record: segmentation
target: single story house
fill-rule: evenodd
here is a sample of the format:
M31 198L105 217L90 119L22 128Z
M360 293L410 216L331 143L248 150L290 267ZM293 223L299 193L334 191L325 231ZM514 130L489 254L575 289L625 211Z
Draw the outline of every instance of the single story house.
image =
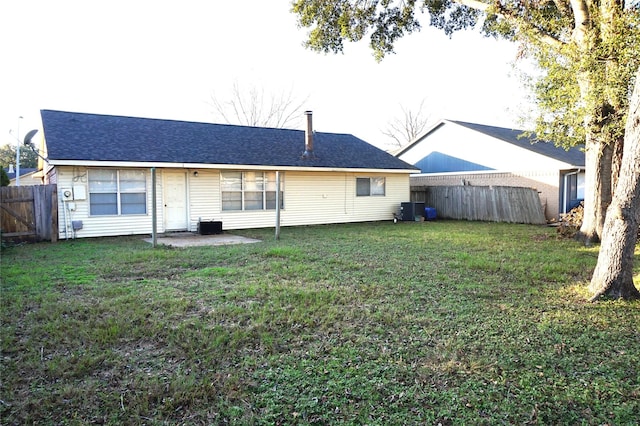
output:
M395 153L398 158L420 168L420 173L411 176L411 187L468 185L483 186L510 186L535 188L539 193L547 220L557 219L560 213L565 213L584 198L584 181L585 157L582 147L576 147L566 150L548 142L536 141L534 137L524 136L525 131L451 120L441 120L412 142Z
M20 180L19 182L20 186L35 185L39 185L43 183L37 174L38 170L37 168L20 168ZM10 164L9 167L4 169L10 181L9 186L16 186L17 178L16 170L14 168L13 164Z
M409 176L416 168L352 135L312 131L312 112L307 112L306 130L279 129L57 111L41 110L47 164L44 171L45 183L57 183L59 204L59 238L108 236L153 233L154 215L157 232L186 231L197 232L201 222L220 221L224 230L264 227L274 227L278 215L283 226L390 220L401 202L410 200Z

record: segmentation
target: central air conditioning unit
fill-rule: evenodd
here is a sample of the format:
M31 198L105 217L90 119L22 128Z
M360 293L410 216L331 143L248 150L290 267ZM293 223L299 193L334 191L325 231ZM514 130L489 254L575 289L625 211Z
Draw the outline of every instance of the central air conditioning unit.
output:
M223 232L222 225L222 221L198 221L198 233L201 235L207 235L222 234Z
M401 221L419 221L423 220L425 213L425 202L401 202Z

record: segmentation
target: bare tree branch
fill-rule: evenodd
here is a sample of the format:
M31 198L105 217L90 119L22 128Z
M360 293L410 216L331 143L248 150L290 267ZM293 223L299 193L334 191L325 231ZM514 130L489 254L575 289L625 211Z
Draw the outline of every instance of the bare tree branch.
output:
M259 89L254 86L247 90L243 90L237 81L232 85L230 96L226 99L214 93L210 96L214 114L227 124L236 124L249 126L282 128L287 127L295 127L300 119L304 104L308 101L308 96L299 101L294 96L292 88L287 92L282 92L278 95L273 94L265 95L264 89Z
M383 134L393 139L398 148L403 146L413 140L423 132L430 118L430 114L425 115L424 110L425 98L420 103L420 104L417 110L413 111L401 105L402 117L397 117L390 120L387 126L387 129L382 131Z

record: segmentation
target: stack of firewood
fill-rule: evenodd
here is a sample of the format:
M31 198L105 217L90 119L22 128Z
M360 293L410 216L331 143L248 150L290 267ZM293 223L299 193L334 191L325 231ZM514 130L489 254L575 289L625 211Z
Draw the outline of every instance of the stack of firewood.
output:
M582 224L584 212L584 207L581 201L580 204L565 214L561 214L559 224L557 228L558 234L564 237L573 238L579 230Z
M569 212L565 214L560 214L560 220L558 224L557 231L560 236L569 238L573 238L579 230L582 224L584 212L583 202L579 202L581 203ZM640 245L640 226L638 232L638 237L637 241Z

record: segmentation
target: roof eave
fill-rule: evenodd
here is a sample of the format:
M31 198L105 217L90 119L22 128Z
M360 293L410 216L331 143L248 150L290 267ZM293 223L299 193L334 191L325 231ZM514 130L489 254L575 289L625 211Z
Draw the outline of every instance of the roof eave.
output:
M425 131L419 135L410 142L392 154L396 157L400 156L409 150L417 144L423 139L441 127L445 124L452 121L445 119L441 119L435 123Z
M166 168L189 169L243 170L284 171L303 171L307 172L318 171L326 172L375 173L390 173L407 174L416 173L417 169L397 169L375 168L350 168L328 167L316 167L308 166L304 167L296 166L258 165L232 164L185 163L153 162L109 161L83 160L58 160L50 159L49 163L53 166L115 167L124 168Z

